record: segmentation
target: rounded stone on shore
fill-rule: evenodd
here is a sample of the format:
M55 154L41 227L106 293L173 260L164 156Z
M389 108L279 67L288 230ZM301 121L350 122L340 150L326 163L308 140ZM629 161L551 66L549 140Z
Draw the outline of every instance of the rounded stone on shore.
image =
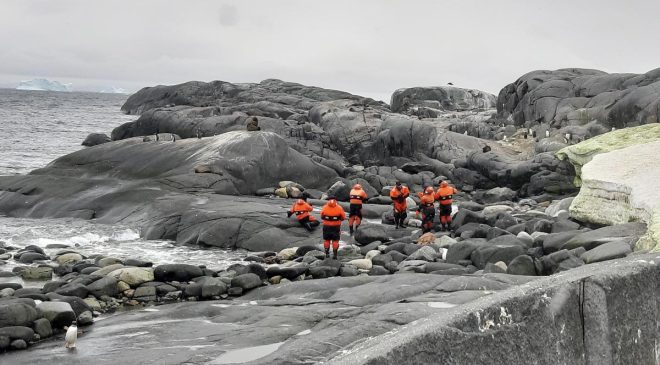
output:
M239 287L246 291L252 289L262 285L262 280L258 275L251 273L247 273L234 277L231 282L231 287Z
M37 305L37 308L43 316L45 318L50 322L53 328L61 329L65 326L67 326L77 319L77 318L70 304L65 302L42 302Z
M124 267L125 268L120 268L106 274L106 276L110 276L131 286L134 287L146 282L153 281L154 279L154 270L150 268Z

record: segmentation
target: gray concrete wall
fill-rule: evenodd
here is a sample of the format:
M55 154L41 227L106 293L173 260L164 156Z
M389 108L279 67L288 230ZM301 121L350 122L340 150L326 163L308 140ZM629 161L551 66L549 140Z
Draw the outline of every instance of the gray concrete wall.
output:
M534 281L509 290L488 296L463 306L452 308L444 316L416 321L397 331L372 338L328 362L334 364L551 364L658 364L660 351L656 344L659 337L660 254L637 254L624 259L583 266L577 269Z

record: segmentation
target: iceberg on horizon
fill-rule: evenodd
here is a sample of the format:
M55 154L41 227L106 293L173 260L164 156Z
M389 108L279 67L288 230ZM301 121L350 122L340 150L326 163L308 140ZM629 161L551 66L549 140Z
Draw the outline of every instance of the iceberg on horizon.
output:
M110 88L105 88L99 91L101 93L107 93L124 94L128 94L128 93L125 89L117 87L108 87Z
M18 90L23 90L46 91L71 92L71 84L63 84L57 81L53 81L45 79L32 79L34 80L23 81L15 88Z

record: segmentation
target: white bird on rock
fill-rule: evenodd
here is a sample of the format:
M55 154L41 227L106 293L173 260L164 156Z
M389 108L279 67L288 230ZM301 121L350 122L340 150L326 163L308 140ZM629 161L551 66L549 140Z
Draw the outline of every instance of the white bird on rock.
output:
M78 329L75 320L68 328L66 333L65 336L65 348L75 348L76 346L76 342L78 333Z

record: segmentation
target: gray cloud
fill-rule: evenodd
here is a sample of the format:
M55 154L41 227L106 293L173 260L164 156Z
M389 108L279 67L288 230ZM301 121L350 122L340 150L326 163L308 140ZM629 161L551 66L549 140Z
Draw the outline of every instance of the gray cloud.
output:
M645 72L659 66L660 49L655 46L660 27L655 18L660 11L660 3L643 1L598 1L594 0L545 2L502 0L497 2L469 0L464 1L416 0L402 1L360 0L310 1L306 0L176 1L152 0L129 1L43 0L4 0L0 17L0 43L4 47L0 71L0 85L8 86L33 77L45 77L81 85L117 86L132 89L155 84L168 84L194 80L225 80L235 82L256 82L266 78L275 78L354 92L385 99L396 88L423 85L442 85L452 81L456 86L482 89L493 93L530 70L570 67L595 68L610 72Z
M219 14L220 12L219 20L221 25L228 26L232 26L237 24L238 18L236 7L228 4L223 4L220 8Z

